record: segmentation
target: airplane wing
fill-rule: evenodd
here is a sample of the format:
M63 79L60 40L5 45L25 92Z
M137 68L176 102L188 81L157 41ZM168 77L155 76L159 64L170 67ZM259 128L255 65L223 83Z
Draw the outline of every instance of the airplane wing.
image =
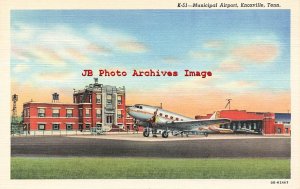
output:
M216 119L212 120L199 120L185 121L169 122L161 124L158 124L157 126L163 129L167 129L182 130L194 130L200 127L211 126L209 125L225 124L230 123L230 120L228 119Z

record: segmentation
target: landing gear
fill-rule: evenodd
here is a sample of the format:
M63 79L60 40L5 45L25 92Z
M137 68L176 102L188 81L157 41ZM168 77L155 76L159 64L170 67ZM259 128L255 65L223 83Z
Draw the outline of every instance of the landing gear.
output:
M152 129L152 135L153 137L157 137L157 129Z
M145 137L149 137L150 133L150 132L149 128L146 128L143 132L143 136Z
M163 131L162 134L163 139L164 138L168 138L168 132L167 131Z
M204 136L207 137L208 137L208 133L204 133Z

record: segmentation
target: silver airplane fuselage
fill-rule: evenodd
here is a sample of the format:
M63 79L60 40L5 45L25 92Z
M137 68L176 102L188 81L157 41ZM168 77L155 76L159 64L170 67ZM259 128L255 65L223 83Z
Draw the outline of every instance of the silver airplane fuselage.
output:
M156 123L159 124L168 123L176 121L190 121L195 120L189 117L181 115L176 113L161 109L160 107L145 105L138 104L127 108L127 111L129 115L140 121L148 121L153 118L154 114L156 114Z

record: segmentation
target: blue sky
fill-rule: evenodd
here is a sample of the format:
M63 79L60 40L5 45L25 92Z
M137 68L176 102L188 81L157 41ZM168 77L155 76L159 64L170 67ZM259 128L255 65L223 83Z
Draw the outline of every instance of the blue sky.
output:
M80 88L92 82L92 78L83 78L80 73L84 69L93 69L97 75L98 68L113 70L118 69L128 71L128 77L102 77L98 79L102 83L126 87L128 92L162 90L184 94L192 88L194 92L213 89L220 93L233 94L252 92L290 92L290 12L286 10L187 10L183 11L173 10L49 10L12 10L11 15L11 30L12 38L11 69L12 79L15 84L25 84L32 87L43 86L47 83L46 87L54 90ZM129 76L133 69L153 69L179 71L180 77L141 77L137 78ZM183 77L183 69L198 70L209 70L213 72L213 76L207 79Z

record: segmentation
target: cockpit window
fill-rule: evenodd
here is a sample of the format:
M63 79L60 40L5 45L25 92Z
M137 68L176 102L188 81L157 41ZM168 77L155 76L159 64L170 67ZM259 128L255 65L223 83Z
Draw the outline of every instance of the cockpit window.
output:
M133 106L140 109L142 109L142 106L138 105Z

